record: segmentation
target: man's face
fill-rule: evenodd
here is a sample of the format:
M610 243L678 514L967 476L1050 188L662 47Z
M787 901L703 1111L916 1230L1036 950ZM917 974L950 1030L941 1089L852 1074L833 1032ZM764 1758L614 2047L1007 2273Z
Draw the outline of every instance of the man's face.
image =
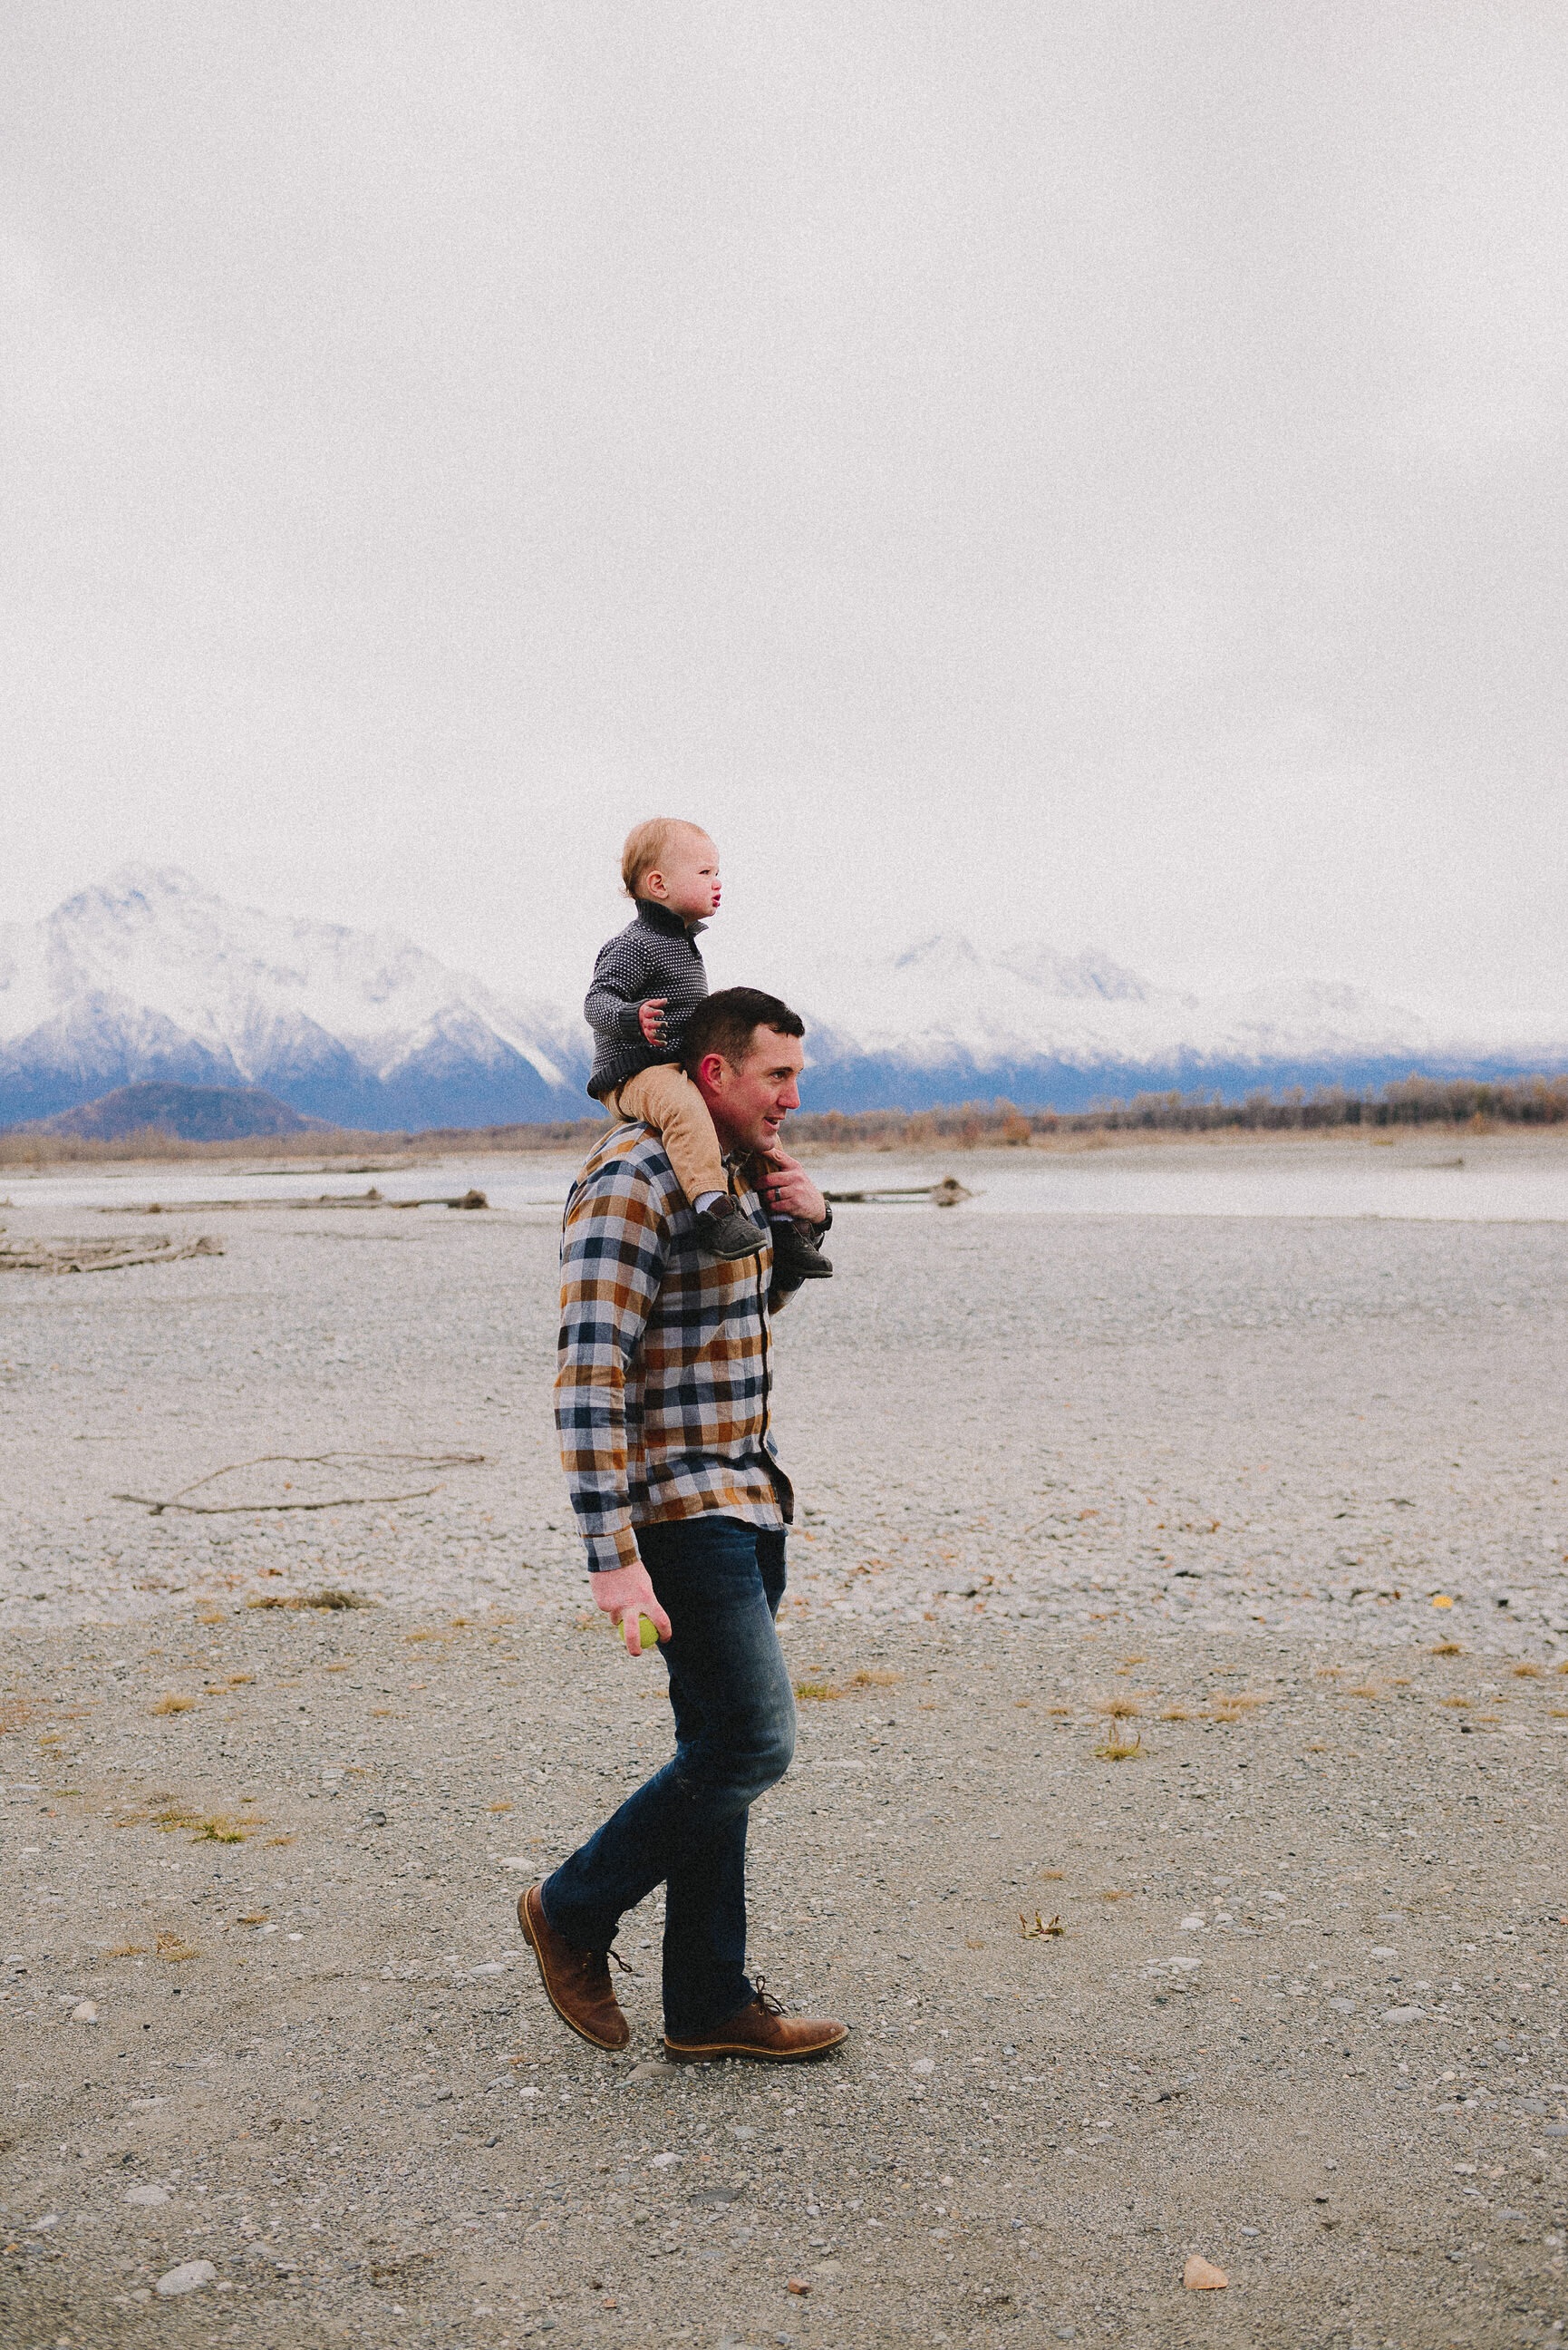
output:
M805 1058L803 1041L760 1025L753 1034L751 1047L743 1062L735 1066L713 1055L702 1063L698 1081L725 1147L733 1151L767 1150L774 1141L787 1112L799 1107L798 1078Z

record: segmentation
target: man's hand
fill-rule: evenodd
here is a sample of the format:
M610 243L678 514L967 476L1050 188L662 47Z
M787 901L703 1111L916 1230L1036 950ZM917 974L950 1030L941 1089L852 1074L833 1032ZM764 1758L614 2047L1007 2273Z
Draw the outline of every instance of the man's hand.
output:
M597 1606L609 1616L618 1627L626 1625L628 1654L635 1658L643 1653L638 1631L638 1617L644 1613L654 1622L661 1639L668 1639L672 1632L670 1619L656 1598L647 1569L640 1564L591 1575L590 1581Z
M644 1037L649 1044L657 1045L665 1043L663 1032L663 1014L669 999L649 999L641 1003L639 1008L639 1017Z
M798 1161L788 1155L775 1140L768 1154L768 1165L763 1187L765 1202L770 1211L778 1211L815 1226L819 1226L826 1220L826 1202Z

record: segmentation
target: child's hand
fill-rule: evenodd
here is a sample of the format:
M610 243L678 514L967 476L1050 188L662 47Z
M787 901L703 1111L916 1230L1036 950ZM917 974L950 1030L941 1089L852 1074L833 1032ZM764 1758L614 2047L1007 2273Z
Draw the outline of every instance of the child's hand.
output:
M643 1002L639 1008L639 1022L645 1040L651 1045L662 1045L665 1041L662 1016L669 999L650 999Z

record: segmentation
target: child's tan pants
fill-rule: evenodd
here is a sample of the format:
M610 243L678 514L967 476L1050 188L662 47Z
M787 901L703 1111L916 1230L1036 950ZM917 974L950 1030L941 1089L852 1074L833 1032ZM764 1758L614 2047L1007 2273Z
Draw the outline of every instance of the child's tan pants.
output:
M729 1180L715 1128L699 1089L677 1065L658 1065L639 1073L605 1098L607 1106L624 1118L639 1119L659 1130L675 1174L690 1203L705 1192L728 1192Z

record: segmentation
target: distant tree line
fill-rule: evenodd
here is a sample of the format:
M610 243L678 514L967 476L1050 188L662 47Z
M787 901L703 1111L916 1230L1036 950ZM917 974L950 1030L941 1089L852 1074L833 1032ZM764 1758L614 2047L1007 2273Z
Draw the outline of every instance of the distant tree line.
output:
M1099 1135L1326 1132L1342 1128L1387 1129L1444 1128L1476 1132L1568 1124L1568 1075L1501 1080L1408 1078L1361 1095L1335 1087L1254 1093L1240 1102L1176 1091L1146 1094L1079 1111L1026 1110L1003 1098L908 1113L901 1110L799 1113L789 1121L789 1137L803 1143L847 1149L912 1149L940 1143L947 1148L1015 1147ZM394 1133L337 1129L217 1141L189 1141L152 1127L110 1140L14 1130L0 1133L0 1168L133 1160L183 1161L249 1159L276 1163L366 1159L521 1151L585 1152L606 1126L602 1117L583 1119Z
M1147 1092L1079 1111L1024 1110L1005 1098L917 1112L809 1113L792 1118L788 1132L800 1140L853 1149L915 1148L926 1144L1026 1147L1038 1139L1100 1134L1326 1131L1345 1128L1384 1128L1440 1127L1480 1132L1508 1127L1551 1126L1568 1122L1568 1075L1509 1080L1440 1080L1414 1076L1372 1093L1358 1094L1338 1087L1253 1093L1239 1102L1215 1095Z

